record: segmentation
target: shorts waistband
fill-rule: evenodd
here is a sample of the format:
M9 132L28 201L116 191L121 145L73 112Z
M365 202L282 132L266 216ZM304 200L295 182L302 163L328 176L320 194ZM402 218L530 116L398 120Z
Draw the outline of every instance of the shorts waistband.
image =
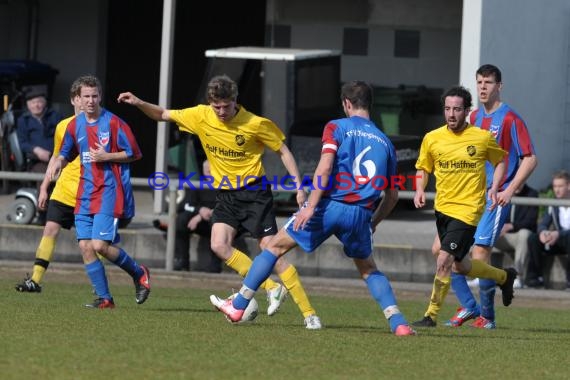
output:
M252 190L251 187L261 184L265 178L265 176L261 176L263 177L257 177L254 181L250 182L243 186L239 188L235 189L218 189L219 192L233 192L247 190Z

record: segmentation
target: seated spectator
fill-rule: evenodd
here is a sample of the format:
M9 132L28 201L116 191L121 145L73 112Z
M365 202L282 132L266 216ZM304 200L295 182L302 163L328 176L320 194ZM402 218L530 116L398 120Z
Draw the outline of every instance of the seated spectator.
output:
M18 118L16 131L21 150L27 162L26 170L30 172L41 173L45 173L52 154L54 147L53 143L56 126L63 118L58 112L47 107L47 101L46 96L42 91L31 90L25 94L27 111ZM34 223L41 225L45 225L46 214L46 210L39 210L37 218ZM41 182L37 182L37 189L39 195Z
M536 232L537 228L538 206L530 206L513 204L509 215L501 231L501 235L497 240L495 244L496 248L503 252L513 252L514 266L518 273L518 275L514 283L514 288L522 288L524 283L525 273L528 262L528 239L531 234ZM525 184L516 190L514 195L517 197L538 197L538 192L534 189Z
M536 233L530 235L528 242L530 257L527 274L527 285L531 287L541 287L545 285L543 276L546 256L561 255L568 255L570 251L570 207L549 206L547 212L539 224ZM560 171L553 174L552 187L554 194L557 199L570 199L570 174L565 171ZM568 259L566 271L567 288L570 288L570 261Z
M174 262L173 269L179 271L186 271L190 270L190 262L189 258L190 244L190 237L195 233L204 238L205 244L201 244L198 248L199 254L203 254L199 251L206 251L208 255L207 262L204 267L195 269L202 271L218 273L222 271L222 265L221 261L210 248L210 243L211 229L210 220L215 204L216 192L207 188L194 190L186 189L185 198L177 211ZM206 159L203 164L203 176L211 176L209 163ZM165 231L167 226L159 222L161 221L154 221L155 227Z
M20 146L24 154L29 161L28 171L34 172L45 173L49 161L53 151L53 139L55 132L56 125L62 120L62 116L57 112L47 107L47 100L44 92L30 91L25 95L27 110L24 114L19 117L17 121L17 134Z

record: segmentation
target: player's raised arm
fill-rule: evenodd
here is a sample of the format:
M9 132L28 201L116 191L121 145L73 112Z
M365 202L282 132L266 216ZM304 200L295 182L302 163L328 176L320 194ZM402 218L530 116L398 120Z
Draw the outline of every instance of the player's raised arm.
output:
M135 106L151 119L158 121L170 121L169 110L166 109L158 105L143 101L139 98L130 92L120 93L116 102L129 104Z

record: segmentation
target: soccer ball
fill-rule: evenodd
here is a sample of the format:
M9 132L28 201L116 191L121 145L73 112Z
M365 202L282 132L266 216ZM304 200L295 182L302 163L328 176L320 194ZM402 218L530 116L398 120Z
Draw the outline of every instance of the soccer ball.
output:
M253 297L245 310L241 320L236 323L252 322L257 316L259 307L257 301ZM238 293L233 293L228 299L232 299L237 296Z

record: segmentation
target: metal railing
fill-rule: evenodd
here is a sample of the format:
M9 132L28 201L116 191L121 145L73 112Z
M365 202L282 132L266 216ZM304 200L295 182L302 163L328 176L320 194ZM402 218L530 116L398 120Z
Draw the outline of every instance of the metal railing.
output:
M542 206L555 206L570 207L570 199L537 198L529 197L513 197L511 203L517 205ZM174 179L170 181L168 189L169 194L168 213L168 226L176 226L176 215L177 206L176 201L179 184L178 180ZM0 171L0 180L31 181L43 181L44 175L40 173L10 172ZM168 228L167 233L166 245L165 266L165 270L172 270L173 266L175 235L175 228ZM131 178L132 187L149 187L149 178ZM399 191L399 198L406 200L413 200L415 192L411 191ZM286 189L278 186L273 190L281 192L293 192L296 190ZM425 197L429 200L434 200L435 196L434 192L428 192ZM199 181L188 181L196 188L200 188L201 184Z

